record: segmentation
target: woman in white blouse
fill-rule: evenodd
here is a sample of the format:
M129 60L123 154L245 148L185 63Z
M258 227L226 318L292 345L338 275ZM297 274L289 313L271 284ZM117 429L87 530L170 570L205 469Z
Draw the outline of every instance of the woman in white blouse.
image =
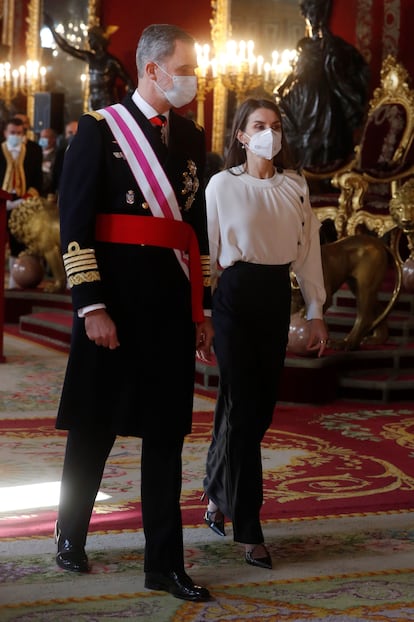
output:
M213 320L215 331L215 350L220 373L220 385L216 408L212 441L208 452L204 490L210 502L203 520L219 535L225 535L224 516L232 519L234 540L244 544L246 562L259 567L272 568L272 561L264 542L260 519L260 511L263 500L261 441L270 424L277 399L278 382L283 368L289 330L291 293L290 270L294 271L305 301L310 328L307 348L321 356L325 349L328 337L322 311L325 298L319 239L319 222L312 212L307 184L303 176L291 168L287 146L284 142L279 108L270 100L247 99L236 112L225 169L211 178L206 190L208 225L213 286Z

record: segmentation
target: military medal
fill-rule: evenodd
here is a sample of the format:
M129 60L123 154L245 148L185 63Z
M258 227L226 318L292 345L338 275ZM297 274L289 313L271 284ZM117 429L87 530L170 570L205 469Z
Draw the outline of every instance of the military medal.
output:
M135 194L133 190L128 190L126 194L126 203L130 205L133 205L135 202Z

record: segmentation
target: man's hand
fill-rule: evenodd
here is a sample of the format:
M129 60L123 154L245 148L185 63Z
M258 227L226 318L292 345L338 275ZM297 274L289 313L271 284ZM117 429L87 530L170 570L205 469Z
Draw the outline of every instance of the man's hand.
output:
M110 349L115 349L120 345L118 340L116 327L113 321L106 311L105 309L98 309L85 314L85 330L88 338L98 346L106 347Z
M211 356L211 348L214 335L214 331L211 318L205 318L204 322L198 323L196 326L196 351L197 357L201 360L206 361L210 360Z

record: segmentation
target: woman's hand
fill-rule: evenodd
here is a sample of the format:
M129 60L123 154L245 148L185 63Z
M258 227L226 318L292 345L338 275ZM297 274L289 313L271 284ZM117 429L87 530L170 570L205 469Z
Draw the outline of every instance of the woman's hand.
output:
M328 343L329 339L328 331L325 323L323 319L313 319L309 320L310 324L310 333L308 342L306 348L309 351L317 351L320 358L323 355Z
M206 317L204 321L196 325L196 354L199 359L205 361L209 361L211 357L211 349L214 333L214 331L211 318Z

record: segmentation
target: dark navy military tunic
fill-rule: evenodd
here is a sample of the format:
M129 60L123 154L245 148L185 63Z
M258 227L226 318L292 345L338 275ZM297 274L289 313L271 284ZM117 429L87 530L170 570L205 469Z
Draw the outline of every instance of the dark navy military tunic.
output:
M72 280L72 298L75 311L71 347L56 424L58 429L81 427L110 429L117 434L143 436L154 435L181 436L191 431L195 350L195 329L191 315L190 285L172 249L136 244L123 244L95 241L94 234L96 216L101 213L124 214L152 217L147 204L119 147L105 121L98 112L81 117L78 130L66 154L59 193L62 251L65 257L69 248L79 248L80 268ZM208 257L208 247L204 195L202 184L205 155L204 132L192 122L170 111L168 153L162 163L181 207L183 220L193 226L199 242L201 256ZM104 303L117 328L120 347L114 350L97 346L86 337L83 319L78 317L77 310L96 303ZM123 103L133 115L150 141L154 141L154 129L128 96ZM210 288L207 278L205 284L205 308L210 308ZM85 257L96 259L96 265L82 264Z

